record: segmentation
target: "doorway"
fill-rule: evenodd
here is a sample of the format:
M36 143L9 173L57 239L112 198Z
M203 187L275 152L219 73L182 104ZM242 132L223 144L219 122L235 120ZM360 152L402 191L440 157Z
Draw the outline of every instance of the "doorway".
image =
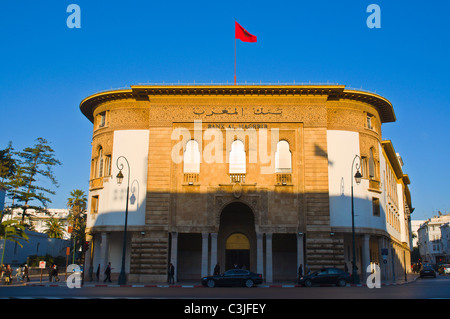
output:
M218 255L220 263L225 266L225 271L236 267L240 268L244 268L251 271L256 271L256 244L255 221L254 215L250 207L243 203L235 201L229 204L221 211L220 222L218 237Z
M243 269L250 269L250 243L246 235L241 233L234 233L229 236L226 241L225 259L225 263L226 269L236 268Z

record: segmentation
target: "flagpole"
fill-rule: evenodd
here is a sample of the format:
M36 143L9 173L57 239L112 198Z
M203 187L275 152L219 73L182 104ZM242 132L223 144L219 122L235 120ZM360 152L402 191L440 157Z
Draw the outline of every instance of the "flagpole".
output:
M234 81L234 85L236 85L236 37L235 39L235 68Z

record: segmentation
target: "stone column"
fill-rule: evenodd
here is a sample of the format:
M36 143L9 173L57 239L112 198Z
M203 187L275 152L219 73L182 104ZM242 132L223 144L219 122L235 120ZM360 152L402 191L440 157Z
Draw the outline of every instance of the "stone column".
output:
M201 271L201 276L207 276L208 274L208 243L209 233L202 233L202 252Z
M105 232L102 232L101 234L100 255L99 261L100 265L100 274L99 279L103 281L105 277L104 272L108 263L108 252L109 238L109 234Z
M170 261L173 265L175 270L174 279L175 282L177 282L177 277L178 269L177 265L178 247L178 233L176 232L172 232L171 235L171 252Z
M263 259L263 235L262 233L258 233L256 234L257 240L257 273L262 274L263 274L264 270Z
M217 254L217 241L218 233L211 233L211 259L210 272L211 276L214 272L214 269L218 261Z
M84 269L87 270L83 272L85 281L90 281L90 274L89 270L92 266L93 271L92 272L92 279L93 279L95 275L95 271L93 266L92 264L92 260L91 256L93 249L92 235L89 241L89 245L88 248L85 252L85 256ZM86 238L87 239L88 239L87 235Z
M272 234L270 233L266 233L266 282L270 282L269 283L273 282L273 277L272 258Z
M367 269L370 264L370 235L363 235L362 238L362 257L361 255L362 261L362 268L364 269L361 269L362 280L366 280L366 279L368 275Z
M379 259L379 263L381 275L381 280L386 280L387 278L386 265L384 262L384 258L382 254L382 249L384 249L384 240L382 236L381 236L379 237L378 238L378 244L379 250L378 248Z
M303 271L303 275L305 274L304 255L304 250L303 252L304 246L304 237L303 233L297 233L297 276L298 274L298 270L301 264Z

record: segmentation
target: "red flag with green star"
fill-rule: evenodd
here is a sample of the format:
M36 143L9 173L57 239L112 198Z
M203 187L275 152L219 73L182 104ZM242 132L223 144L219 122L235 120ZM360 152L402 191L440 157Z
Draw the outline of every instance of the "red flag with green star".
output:
M244 42L257 42L257 37L251 34L235 21L235 38L238 39L239 39Z

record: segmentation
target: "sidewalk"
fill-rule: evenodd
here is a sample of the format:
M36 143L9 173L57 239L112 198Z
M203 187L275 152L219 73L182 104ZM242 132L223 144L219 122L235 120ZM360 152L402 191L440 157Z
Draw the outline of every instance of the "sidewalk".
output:
M118 288L122 287L143 288L206 288L199 282L178 282L174 284L162 283L128 283L120 286L116 281L109 282L97 281L85 281L82 287L105 287ZM10 286L16 285L29 286L62 287L66 287L65 275L59 275L60 281L58 282L49 282L48 276L44 276L41 283L39 276L32 276L30 282L19 282L13 281ZM407 274L407 278L406 282L404 276L397 278L395 282L391 280L381 282L381 286L401 285L413 282L419 277L419 274ZM303 287L295 282L274 282L272 283L263 283L255 286L259 288L288 288ZM366 282L362 282L359 284L347 284L347 287L363 287L367 286ZM334 286L332 285L321 285L324 286Z

